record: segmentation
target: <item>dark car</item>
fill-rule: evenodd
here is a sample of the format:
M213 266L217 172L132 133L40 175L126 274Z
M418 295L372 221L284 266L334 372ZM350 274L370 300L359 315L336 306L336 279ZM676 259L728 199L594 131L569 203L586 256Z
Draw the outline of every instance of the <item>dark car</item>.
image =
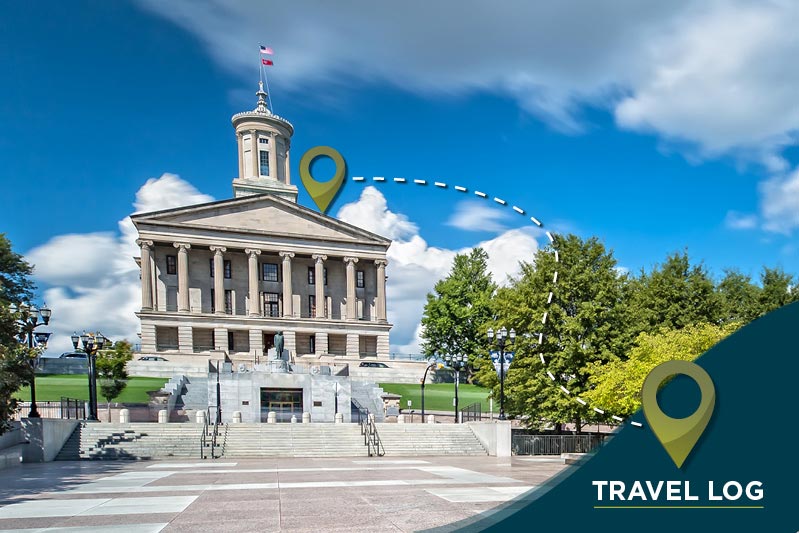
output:
M143 356L138 359L140 361L169 361L163 357L157 356Z
M390 368L389 366L384 363L380 362L360 362L359 367L383 368Z
M86 359L87 356L85 352L65 352L60 355L60 358L65 359Z

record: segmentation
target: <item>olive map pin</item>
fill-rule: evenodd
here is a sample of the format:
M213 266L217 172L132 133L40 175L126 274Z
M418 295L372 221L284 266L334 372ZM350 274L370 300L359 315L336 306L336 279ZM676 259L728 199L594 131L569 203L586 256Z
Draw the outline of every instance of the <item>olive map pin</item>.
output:
M347 173L347 165L341 154L333 148L328 146L317 146L305 152L301 158L299 166L300 176L303 184L320 211L324 214L340 190ZM310 167L314 160L323 156L331 158L335 164L335 172L333 178L327 181L319 181L314 179L310 171Z
M663 363L654 368L647 376L642 387L642 405L645 416L654 433L678 468L681 468L684 462L693 449L706 428L712 416L715 405L715 387L708 373L701 367L690 361L675 360ZM678 419L670 417L663 412L657 402L657 393L660 386L667 378L678 374L685 375L693 379L699 387L701 395L700 405L694 413L686 418Z

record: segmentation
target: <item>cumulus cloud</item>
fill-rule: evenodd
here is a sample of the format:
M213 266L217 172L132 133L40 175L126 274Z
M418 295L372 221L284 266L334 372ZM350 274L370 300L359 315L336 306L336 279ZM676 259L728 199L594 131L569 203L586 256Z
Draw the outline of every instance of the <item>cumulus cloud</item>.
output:
M507 229L505 223L508 219L508 213L497 209L492 206L488 205L484 202L472 200L466 200L458 203L455 210L445 224L467 231L481 231L498 232Z
M139 310L141 293L138 268L133 259L139 252L135 244L136 232L130 218L119 221L119 232L58 235L27 253L25 258L35 266L35 277L39 284L47 287L43 293L43 299L54 311L50 328L53 332L48 351L55 354L71 349L70 335L75 331L101 331L109 338L136 341L139 323L134 313ZM137 192L134 207L137 212L153 211L211 201L212 197L200 193L192 185L173 174L165 174L159 178L149 179Z
M251 82L253 45L268 36L280 70L273 83L288 91L325 83L328 88L365 83L384 83L426 95L483 91L514 98L522 108L564 131L582 130L581 110L587 106L609 109L623 128L655 131L667 139L688 143L699 156L743 152L774 170L785 164L777 152L785 145L794 143L799 125L799 74L790 59L799 55L799 4L795 2L734 0L728 2L689 0L644 3L633 0L600 3L581 0L558 2L507 1L502 8L477 0L448 0L408 6L348 0L333 3L312 1L255 4L244 0L212 0L208 2L139 0L139 4L197 36L220 66Z
M763 228L767 231L789 235L794 229L799 228L799 168L786 176L776 176L760 184L761 210L763 221Z
M739 230L752 229L757 227L759 220L757 216L753 214L746 214L735 211L729 211L725 218L725 224L727 228Z
M471 248L453 249L431 246L420 234L417 226L404 215L393 212L388 207L385 197L375 187L367 186L357 201L344 205L337 214L337 218L393 239L387 255L389 261L387 290L388 318L394 325L391 334L391 351L405 353L418 353L421 333L420 321L427 295L437 281L447 275L456 254L466 252ZM533 226L508 230L492 239L473 244L483 247L489 255L488 268L497 282L505 283L509 275L517 274L519 261L530 261L538 247L537 237L541 237L541 231Z

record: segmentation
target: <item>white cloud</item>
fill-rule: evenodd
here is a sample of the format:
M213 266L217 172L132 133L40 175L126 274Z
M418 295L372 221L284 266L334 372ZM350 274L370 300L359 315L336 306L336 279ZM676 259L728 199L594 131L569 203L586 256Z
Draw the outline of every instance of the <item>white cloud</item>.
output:
M466 231L482 231L497 232L505 230L506 226L503 222L507 221L508 217L508 213L500 210L490 205L486 205L485 201L466 200L458 203L454 212L447 221L446 224Z
M613 110L620 127L654 131L701 156L729 153L759 160L772 170L786 165L778 153L783 146L794 143L799 125L799 73L792 62L799 54L799 3L783 1L754 2L749 0L719 1L682 0L643 3L633 0L600 3L576 0L561 2L507 2L499 9L493 3L470 0L430 2L416 8L363 1L254 3L243 0L213 0L208 2L140 0L140 4L197 36L218 64L252 82L253 45L266 39L276 52L273 86L287 91L326 84L325 97L340 86L384 83L426 95L486 91L517 99L519 106L564 131L581 130L580 110L587 105Z
M50 329L53 333L48 348L49 353L56 354L71 349L70 335L75 331L102 331L106 336L115 340L124 338L136 342L140 324L134 313L139 309L141 296L138 269L133 257L138 255L138 248L135 244L136 232L130 218L119 221L119 232L56 235L46 243L31 250L26 255L26 259L35 265L35 279L48 287L43 294L43 300L54 310ZM171 174L165 174L160 178L148 180L137 192L134 207L137 212L152 211L211 201L211 197L200 193L190 184Z
M409 221L407 216L390 211L382 193L372 186L367 186L357 201L342 206L336 217L344 221L387 236L391 235L394 240L387 253L389 262L387 292L388 318L394 325L391 334L391 351L405 353L419 353L420 319L422 315L427 293L431 292L435 283L447 275L456 254L467 252L470 248L455 250L430 246L419 233L416 225ZM536 227L510 229L492 239L474 244L483 247L489 255L488 267L496 281L502 283L506 281L508 276L516 273L521 260L530 261L539 246L534 236L542 234Z
M725 224L727 228L739 230L752 229L757 228L759 220L757 216L758 215L741 213L733 210L728 212L725 218Z
M767 231L789 235L794 229L799 228L799 168L786 176L777 176L765 181L760 184L761 210L763 221L763 228Z

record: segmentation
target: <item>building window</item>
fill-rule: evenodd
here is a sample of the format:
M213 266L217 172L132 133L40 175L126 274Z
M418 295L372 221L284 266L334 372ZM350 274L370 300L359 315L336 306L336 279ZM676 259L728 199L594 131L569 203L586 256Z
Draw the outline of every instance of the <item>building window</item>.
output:
M231 260L224 260L224 278L227 279L231 279L232 275L232 269Z
M364 288L365 284L364 270L357 270L356 273L356 287L359 288Z
M210 304L211 312L211 313L215 313L215 301L216 303L215 294L215 290L211 288L210 292L211 306Z
M262 276L264 281L270 281L275 282L279 281L278 274L279 270L277 264L264 263L262 266Z
M265 137L259 137L259 144L263 144L268 145L269 143L269 139Z
M225 290L224 299L225 297L225 314L233 314L233 299L232 290Z
M276 293L268 293L263 293L264 308L264 312L265 316L270 317L279 317L279 295Z
M209 261L209 267L210 277L213 278L214 276L214 259L212 256Z
M234 343L234 334L231 330L228 333L228 350L232 352L233 351L235 346Z
M323 269L323 273L324 281L323 279L324 286L327 286L328 284L327 268L326 267Z
M315 317L316 315L316 304L315 295L309 295L309 316L311 317Z
M311 335L309 338L309 353L313 354L316 350L315 349L315 335Z
M269 151L259 150L260 162L260 175L265 176L270 176L269 169Z
M174 275L177 273L176 256L172 255L166 255L166 267L168 275Z
M315 267L308 267L308 284L310 285L314 285L315 283Z

